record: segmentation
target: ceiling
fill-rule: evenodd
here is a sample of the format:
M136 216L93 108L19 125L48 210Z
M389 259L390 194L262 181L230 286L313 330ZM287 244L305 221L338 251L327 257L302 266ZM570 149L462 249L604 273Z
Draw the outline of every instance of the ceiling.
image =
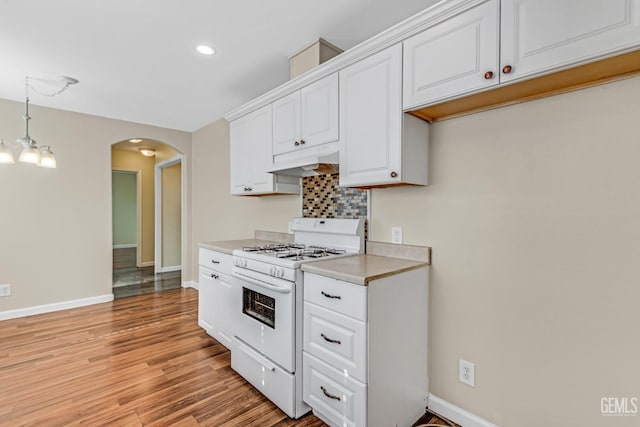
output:
M59 75L70 76L81 81L59 96L47 97L31 92L30 100L32 104L187 131L194 131L216 120L231 110L287 81L289 77L288 56L320 37L346 50L438 1L435 0L186 0L0 0L0 98L23 101L25 76L37 77L33 85L42 92L51 92ZM206 57L195 50L197 44L210 44L218 53Z

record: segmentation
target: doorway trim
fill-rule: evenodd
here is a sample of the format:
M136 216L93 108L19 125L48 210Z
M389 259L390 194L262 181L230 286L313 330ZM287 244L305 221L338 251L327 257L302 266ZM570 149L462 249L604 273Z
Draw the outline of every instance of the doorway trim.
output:
M122 173L128 173L136 175L136 267L143 267L142 262L142 171L139 170L119 168L113 169L112 167L111 172ZM112 234L113 232L113 217L112 219ZM113 194L112 196L112 207L113 205ZM113 177L112 179L112 188L113 186Z
M155 164L155 187L154 208L155 218L154 222L155 232L155 240L154 273L159 273L179 270L177 268L167 267L166 269L162 267L162 169L168 167L181 163L181 216L180 220L181 240L181 259L180 270L183 270L184 264L185 226L185 193L184 154L178 154L171 158Z

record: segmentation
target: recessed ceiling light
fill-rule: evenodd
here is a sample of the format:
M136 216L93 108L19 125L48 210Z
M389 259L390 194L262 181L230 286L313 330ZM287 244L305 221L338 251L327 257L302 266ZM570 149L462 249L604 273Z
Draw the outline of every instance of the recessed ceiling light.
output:
M142 142L142 139L138 138L131 138L133 139L129 139L128 141L135 144L135 143L139 143Z
M196 47L196 50L200 53L206 55L212 55L216 52L215 51L211 46L205 45L200 45Z

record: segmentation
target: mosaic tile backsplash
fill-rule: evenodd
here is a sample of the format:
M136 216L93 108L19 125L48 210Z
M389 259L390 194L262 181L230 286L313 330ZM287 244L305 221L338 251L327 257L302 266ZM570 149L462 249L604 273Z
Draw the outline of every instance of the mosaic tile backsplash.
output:
M342 187L339 186L339 174L333 174L331 175L322 175L307 177L303 177L303 190L302 213L303 217L324 218L366 218L368 209L366 190Z

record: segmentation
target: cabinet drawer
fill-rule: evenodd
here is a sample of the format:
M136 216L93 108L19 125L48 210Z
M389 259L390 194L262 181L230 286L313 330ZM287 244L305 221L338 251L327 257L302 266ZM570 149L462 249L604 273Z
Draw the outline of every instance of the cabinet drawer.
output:
M304 306L304 350L328 363L344 373L366 383L366 324L363 322L305 301Z
M366 287L310 273L305 273L304 286L304 300L357 319L365 322L367 318L367 289Z
M294 387L295 379L293 375L287 372L247 345L235 338L234 337L231 355L231 367L263 394L266 396L290 417L295 417L294 392Z
M306 352L303 352L303 400L313 408L314 412L318 413L333 425L353 427L366 425L366 385L352 379Z
M199 250L199 265L207 267L219 272L229 275L231 275L232 267L232 255L227 254L207 249L201 248Z

